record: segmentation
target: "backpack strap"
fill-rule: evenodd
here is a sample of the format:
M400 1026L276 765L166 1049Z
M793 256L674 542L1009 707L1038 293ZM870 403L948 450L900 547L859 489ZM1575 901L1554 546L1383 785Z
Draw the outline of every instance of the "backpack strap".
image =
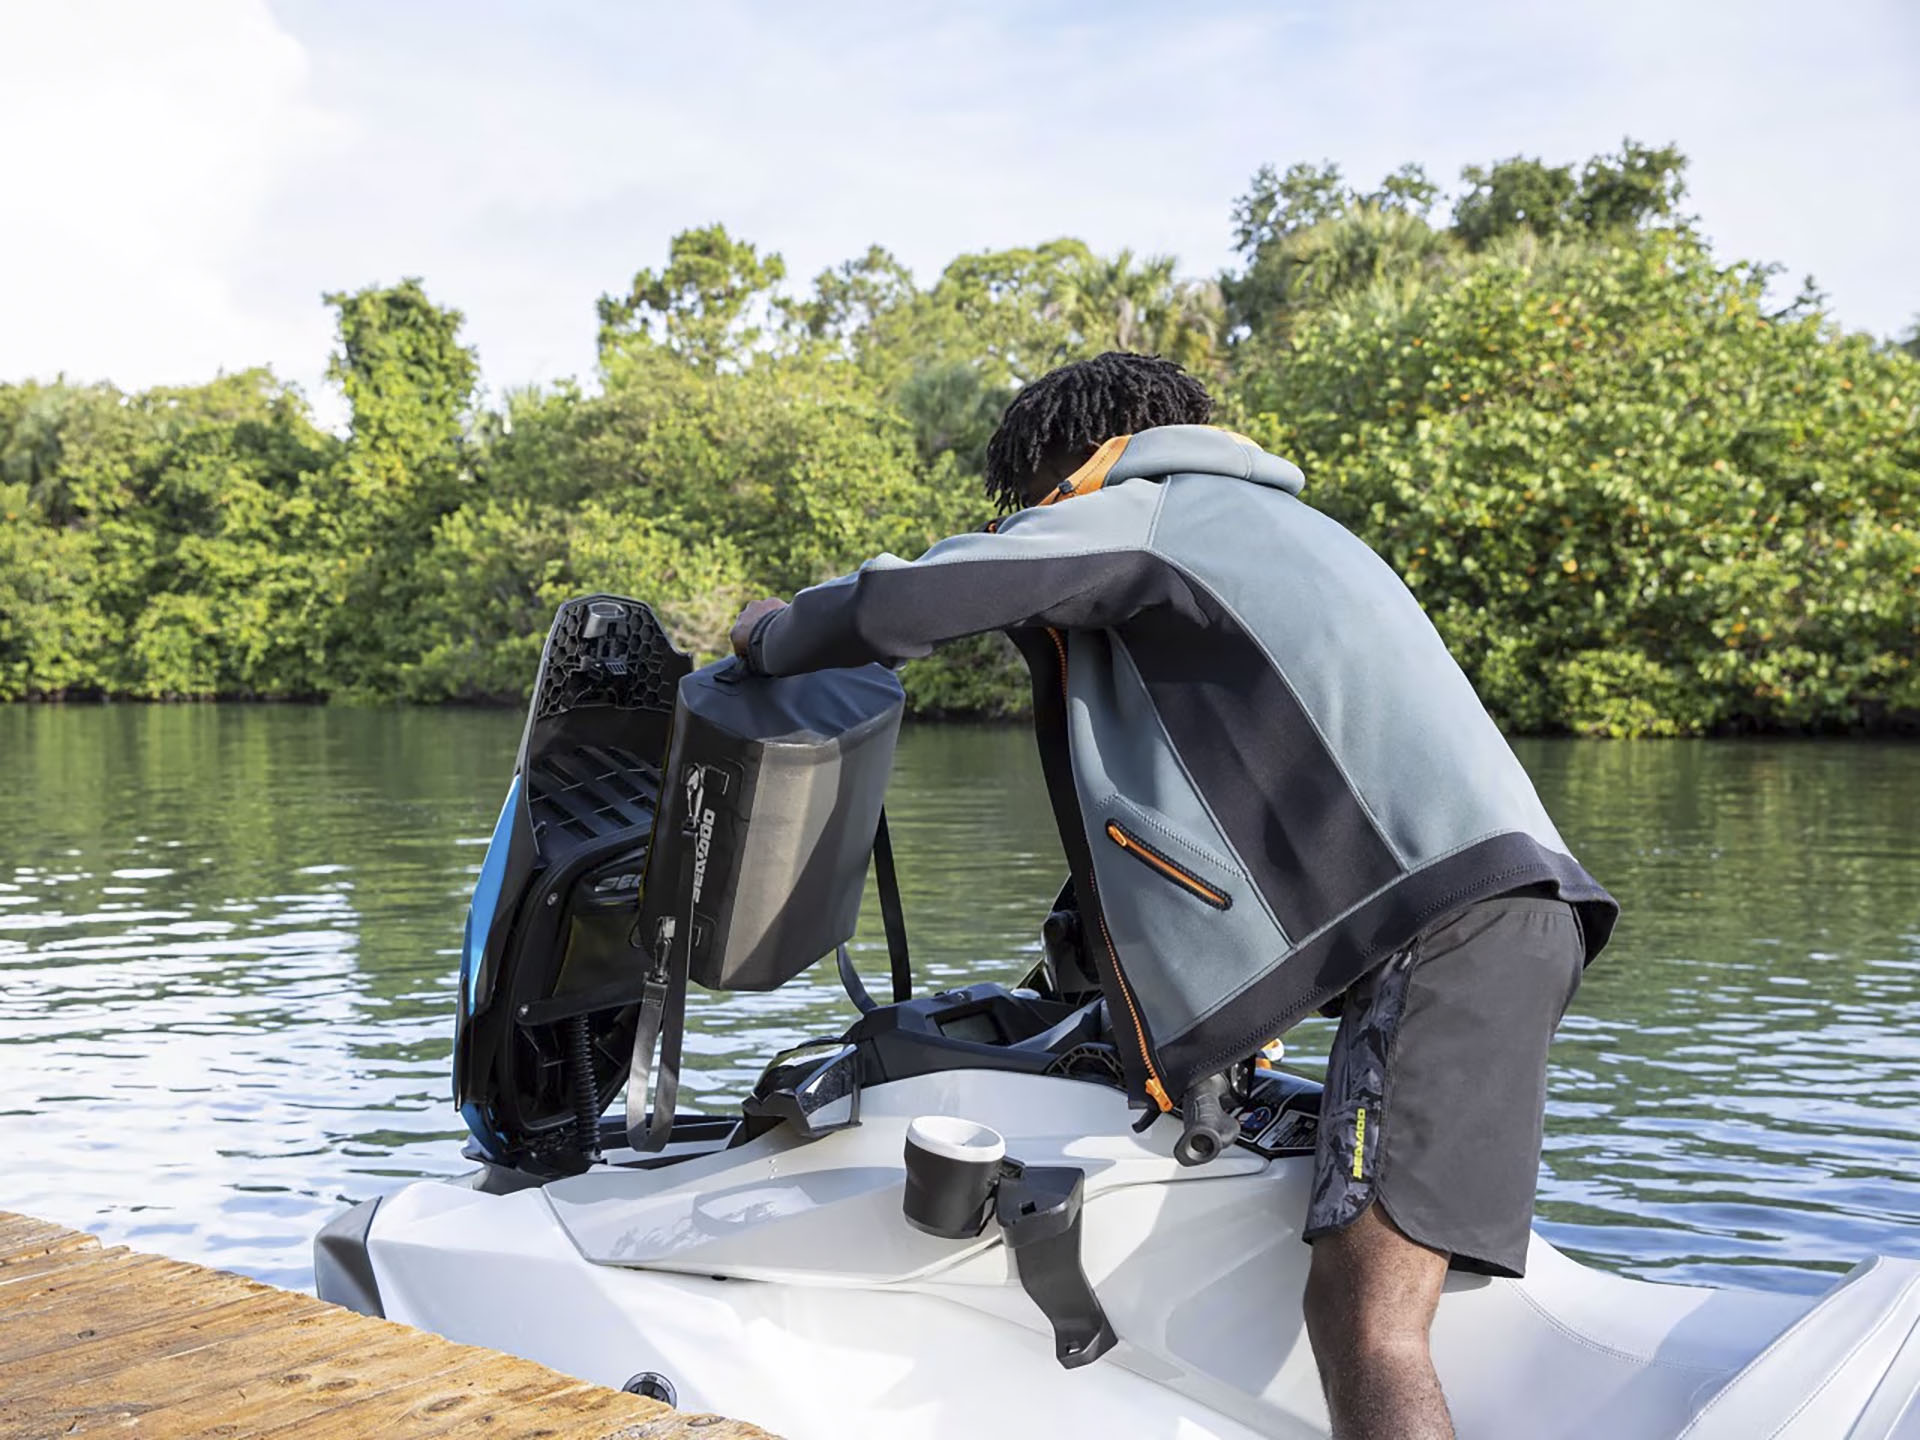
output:
M650 965L643 984L640 1011L634 1036L625 1108L627 1142L635 1151L657 1153L666 1147L676 1114L685 1027L686 999L692 949L696 939L696 921L692 906L694 845L682 847L678 893L686 897L685 914L662 916L652 937L642 937L650 949ZM688 837L697 833L697 818L690 813L681 822ZM660 1059L658 1076L653 1075L656 1048Z
M883 807L880 812L873 850L875 874L889 956L894 1004L911 999L912 979L910 957L904 914L887 817Z
M1132 437L1128 434L1111 437L1100 445L1083 465L1039 502L1039 506L1047 506L1077 495L1092 493L1102 489L1110 472L1125 451Z

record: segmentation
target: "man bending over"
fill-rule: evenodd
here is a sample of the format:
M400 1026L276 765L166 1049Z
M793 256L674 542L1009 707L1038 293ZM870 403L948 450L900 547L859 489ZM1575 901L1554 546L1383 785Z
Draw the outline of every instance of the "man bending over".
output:
M951 537L912 562L881 554L852 574L743 611L732 639L753 670L774 675L922 657L943 640L1006 629L1029 662L1042 764L1133 1100L1162 1110L1317 1009L1338 1004L1305 1238L1313 1244L1305 1316L1337 1438L1452 1436L1427 1337L1448 1266L1518 1276L1525 1264L1540 1149L1548 1041L1618 908L1568 851L1523 771L1409 590L1357 537L1301 500L1298 468L1208 423L1213 401L1196 379L1164 359L1113 353L1054 371L1015 396L989 446L986 484L1005 516L986 532Z

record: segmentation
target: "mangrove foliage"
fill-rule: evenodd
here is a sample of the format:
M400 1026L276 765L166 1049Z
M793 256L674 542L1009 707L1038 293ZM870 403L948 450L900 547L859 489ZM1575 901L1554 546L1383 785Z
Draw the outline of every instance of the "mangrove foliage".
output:
M1167 257L1098 253L1074 239L958 257L927 285L878 248L797 286L780 258L717 225L674 236L664 261L599 299L595 375L488 399L459 315L415 280L329 296L339 339L328 372L351 412L342 434L317 426L303 394L263 370L137 393L63 382L0 385L0 698L192 697L511 702L525 694L552 609L566 595L604 589L649 599L686 646L711 655L744 600L803 588L884 550L907 555L989 516L978 479L987 437L1016 387L1063 362L1111 348L1161 352L1207 377L1226 422L1302 465L1309 499L1360 533L1404 575L1504 726L1517 731L1639 735L1905 727L1920 715L1920 364L1912 348L1841 330L1811 287L1782 300L1766 265L1718 256L1683 209L1683 157L1632 143L1576 168L1517 158L1467 170L1451 197L1414 166L1363 190L1326 165L1262 170L1231 211L1239 262L1216 278L1183 276ZM997 717L1023 711L1026 684L1004 641L986 636L907 667L917 713Z

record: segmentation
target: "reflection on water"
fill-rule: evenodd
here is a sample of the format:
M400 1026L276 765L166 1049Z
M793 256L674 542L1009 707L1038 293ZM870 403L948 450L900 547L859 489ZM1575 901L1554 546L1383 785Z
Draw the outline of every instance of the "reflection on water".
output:
M0 716L0 1204L287 1284L307 1285L310 1233L344 1202L465 1166L447 1092L454 963L463 907L510 765L519 721L507 713L354 711L236 707L12 709ZM1637 1274L1803 1288L1870 1251L1920 1255L1920 760L1920 748L1888 744L1526 744L1521 751L1565 834L1628 910L1613 947L1590 974L1556 1045L1541 1227L1578 1255ZM1058 879L1057 849L1027 738L1017 730L920 729L904 737L890 801L918 967L932 981L1011 977L1033 951L1037 915ZM843 1025L847 1009L828 968L773 994L697 998L689 1046L695 1104L741 1093L771 1050ZM1297 1060L1312 1066L1329 1029L1316 1021L1290 1038ZM885 969L876 910L859 955L877 984Z

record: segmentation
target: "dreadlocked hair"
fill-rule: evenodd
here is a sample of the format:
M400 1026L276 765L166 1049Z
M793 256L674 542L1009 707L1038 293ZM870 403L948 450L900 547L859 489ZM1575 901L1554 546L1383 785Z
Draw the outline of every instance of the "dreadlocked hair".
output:
M1115 436L1164 425L1208 423L1215 403L1203 385L1177 363L1156 356L1114 351L1058 368L1022 389L1010 402L988 446L984 480L987 493L1003 514L1023 507L1034 476L1048 458L1065 453L1080 454Z

